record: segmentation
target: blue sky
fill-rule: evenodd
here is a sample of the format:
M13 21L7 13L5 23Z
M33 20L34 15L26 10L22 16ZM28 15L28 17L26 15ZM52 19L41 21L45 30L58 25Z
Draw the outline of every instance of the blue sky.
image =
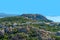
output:
M45 16L60 16L60 0L0 0L0 13L5 13L10 14L8 13L13 14L11 13L16 14L29 13L39 13Z
M55 22L60 22L60 16L47 16L45 17Z
M23 13L39 13L43 15L54 16L60 16L60 0L0 0L0 12L11 13L18 13L16 14Z

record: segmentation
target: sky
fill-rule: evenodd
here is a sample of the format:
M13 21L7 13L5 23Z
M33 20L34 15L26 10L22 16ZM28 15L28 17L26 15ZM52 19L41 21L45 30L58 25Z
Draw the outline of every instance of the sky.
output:
M49 19L52 19L50 17L53 17L53 16L56 17L56 16L60 16L60 0L0 0L0 13L7 13L7 14L22 14L22 13L33 13L34 14L35 13L41 14L45 16L50 16ZM48 18L48 17L47 18ZM60 17L59 17L60 18Z
M55 22L60 22L60 16L46 16L46 18Z

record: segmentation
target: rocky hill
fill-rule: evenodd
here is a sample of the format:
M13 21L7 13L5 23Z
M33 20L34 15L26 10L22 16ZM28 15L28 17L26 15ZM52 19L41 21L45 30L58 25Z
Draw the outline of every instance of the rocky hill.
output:
M22 14L21 16L32 19L33 20L45 21L51 22L51 20L48 20L45 16L38 14Z
M48 22L52 22L45 17L39 14L24 14L17 16L15 16L11 17L13 16L9 17L0 18L0 22L9 21L13 21L11 22L16 21L22 22L33 21L39 21L43 22L41 21Z

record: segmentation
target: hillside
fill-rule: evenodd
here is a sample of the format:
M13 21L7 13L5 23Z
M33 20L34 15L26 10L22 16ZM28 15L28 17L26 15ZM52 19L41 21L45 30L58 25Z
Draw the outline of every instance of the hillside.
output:
M48 19L44 16L40 14L23 14L20 16L25 17L33 20L40 21L51 22L52 22L52 21Z
M9 21L13 22L13 21L17 22L15 21L24 22L31 21L29 22L37 21L41 21L48 22L52 22L45 17L41 15L37 14L23 14L19 16L8 17L2 18L0 18L0 22Z
M30 19L27 19L23 17L19 17L15 16L13 17L8 17L2 18L1 17L0 22L18 22L23 23L30 20L31 21Z
M49 38L53 40L56 38L57 39L58 37L56 37L57 36L57 33L55 33L60 30L60 26L58 26L57 24L52 22L52 21L49 20L45 17L43 16L38 14L23 14L18 16L13 16L13 17L4 17L4 18L0 18L0 31L2 34L1 35L4 34L3 37L2 36L0 36L0 40L3 39L9 40L10 39L10 40L15 40L15 39L18 40L18 39L21 39L21 38L25 40L26 39L26 40L41 40L42 39L43 40L44 39L45 40L46 37L46 40L49 40ZM5 33L3 33L3 29ZM15 38L15 37L17 37ZM22 34L23 33L23 34ZM8 34L8 35L7 35ZM27 36L28 35L28 36ZM60 38L60 37L59 37Z

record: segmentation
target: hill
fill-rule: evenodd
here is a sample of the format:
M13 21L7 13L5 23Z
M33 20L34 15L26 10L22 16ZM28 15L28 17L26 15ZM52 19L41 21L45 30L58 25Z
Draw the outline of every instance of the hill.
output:
M22 14L21 16L32 19L32 20L36 20L41 21L51 22L51 20L48 20L45 16L38 14Z
M31 21L29 22L37 21L41 21L48 22L52 22L45 17L41 15L37 14L23 14L18 16L8 17L0 18L0 22L9 21L11 22L16 21L14 22L18 21L20 22L24 22Z

